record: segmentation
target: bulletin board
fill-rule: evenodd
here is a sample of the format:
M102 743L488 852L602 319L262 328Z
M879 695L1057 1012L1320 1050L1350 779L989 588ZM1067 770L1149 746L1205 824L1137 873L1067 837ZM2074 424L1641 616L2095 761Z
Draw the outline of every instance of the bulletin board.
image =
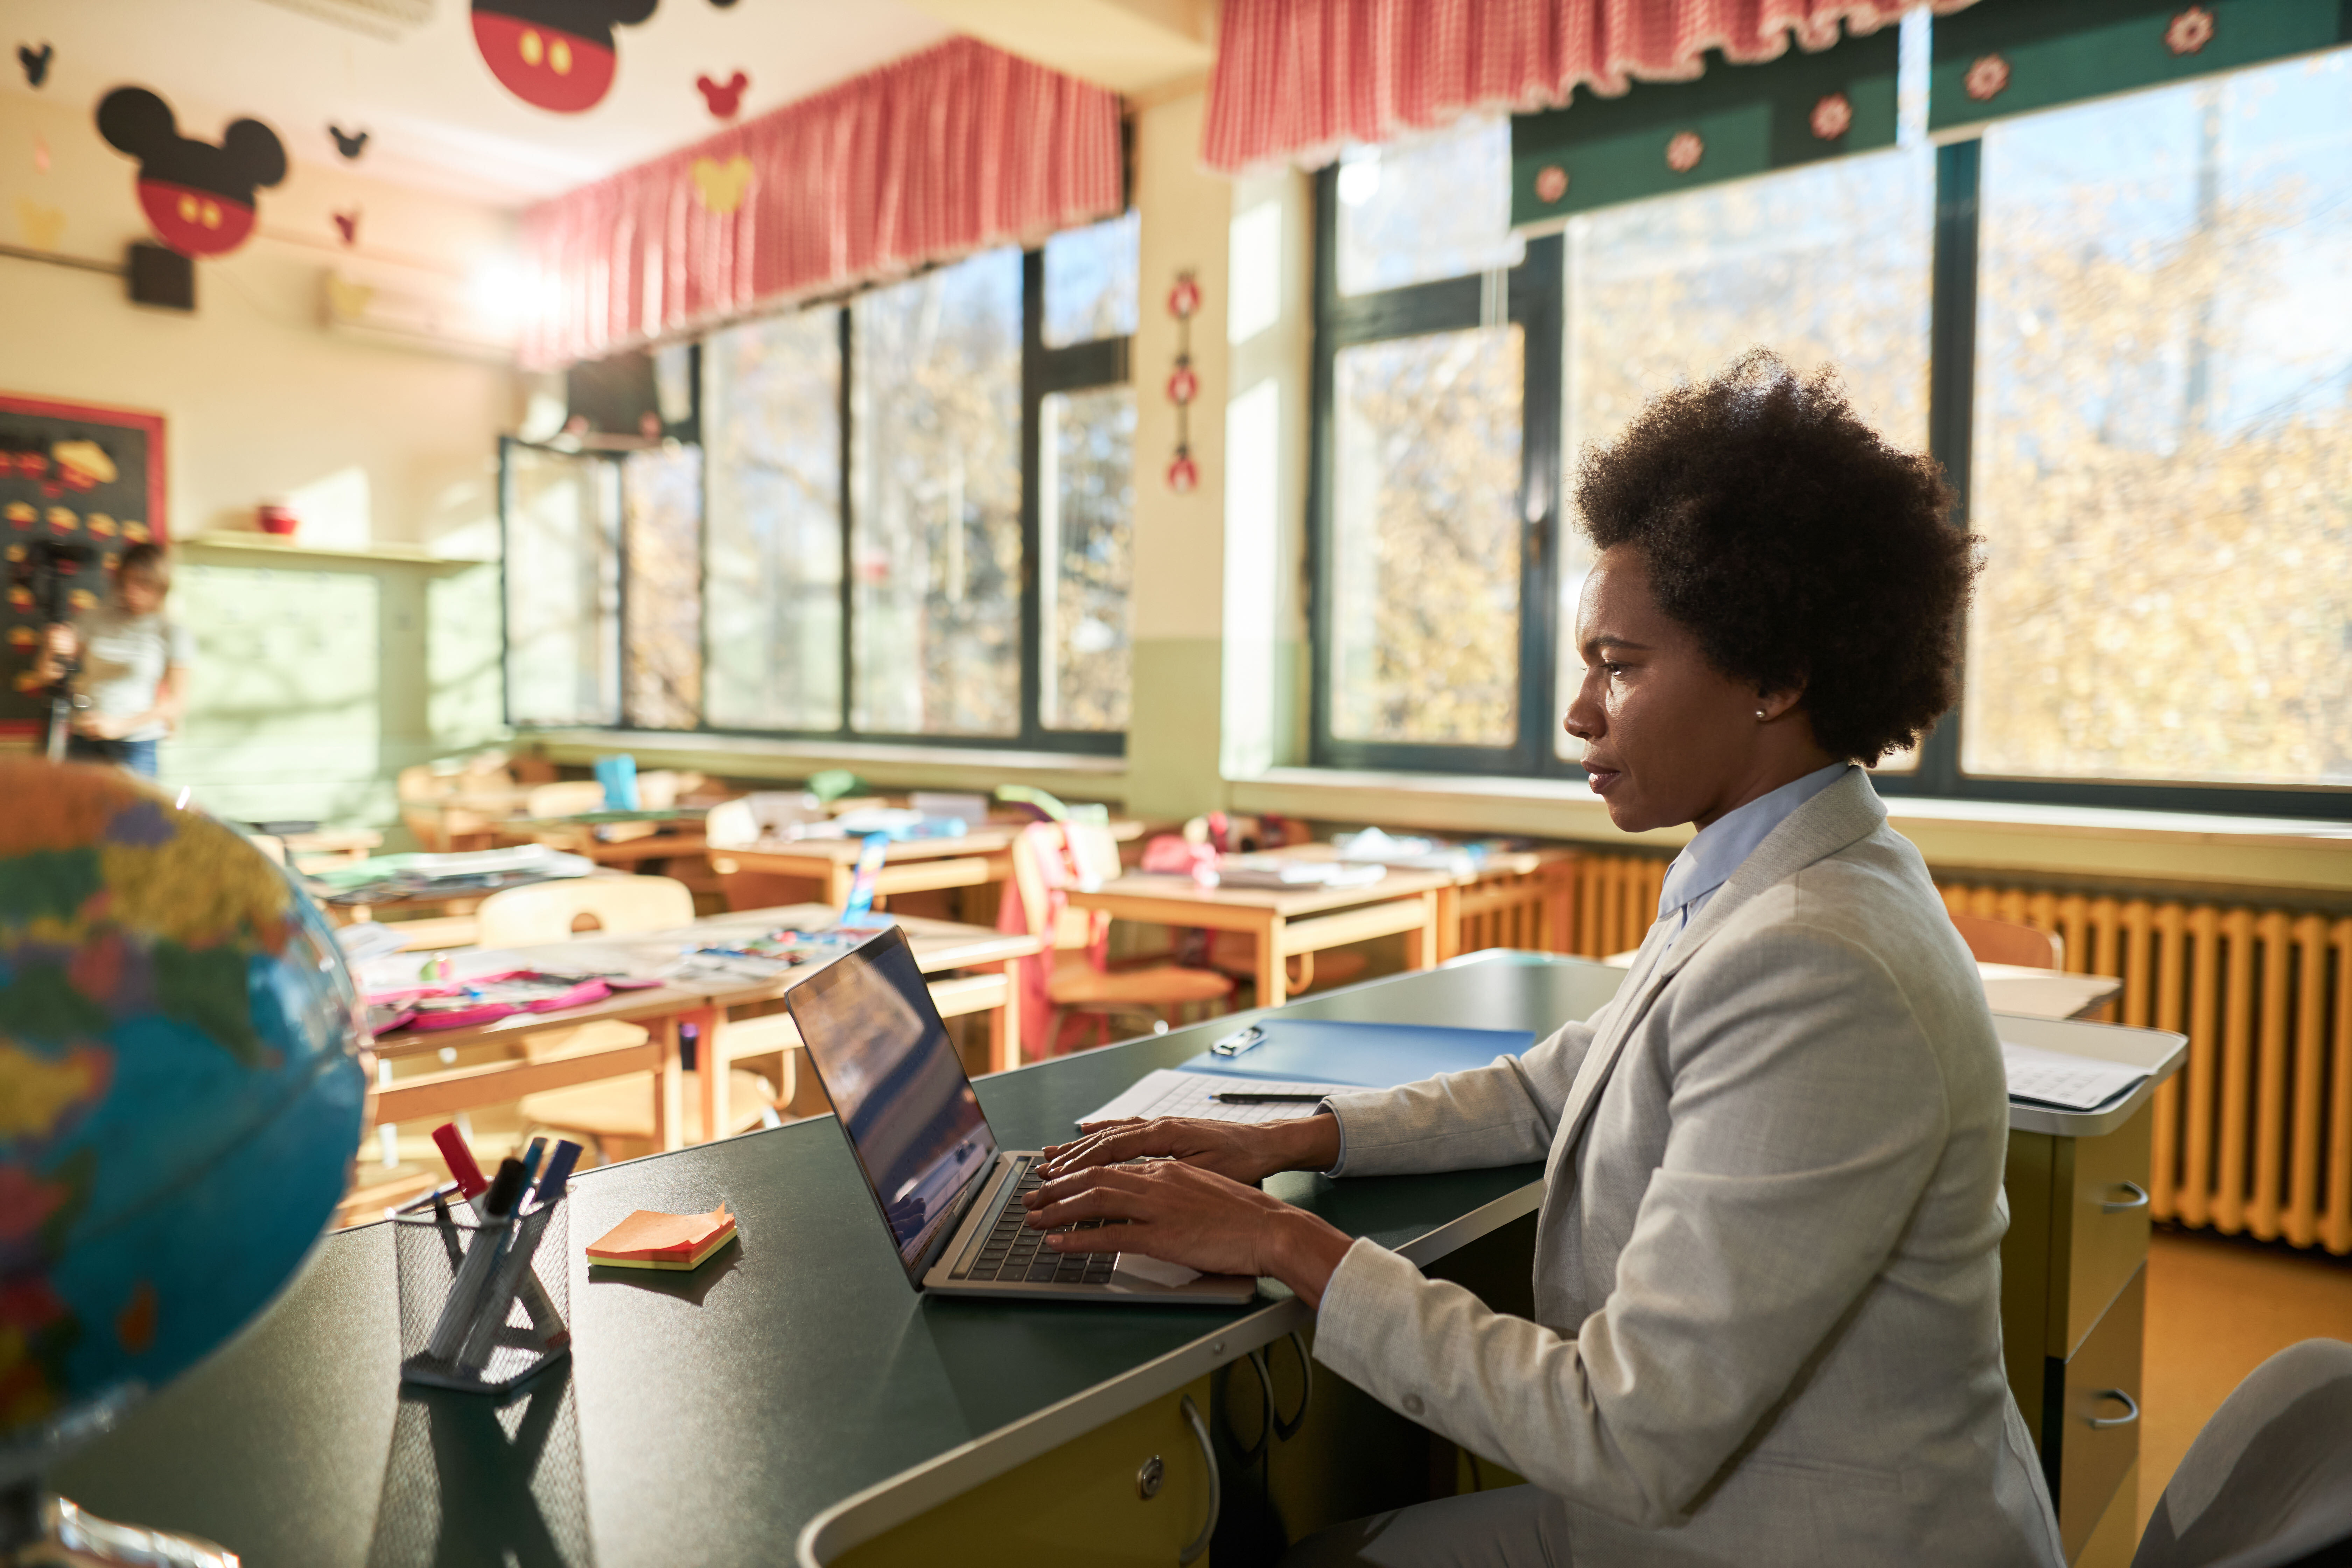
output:
M5 555L5 589L0 589L0 735L24 735L45 727L48 712L31 675L40 639L41 620L30 577L37 545L44 541L88 546L92 557L72 582L74 607L91 607L106 595L109 572L123 549L141 542L166 542L164 421L156 414L0 395L0 552Z

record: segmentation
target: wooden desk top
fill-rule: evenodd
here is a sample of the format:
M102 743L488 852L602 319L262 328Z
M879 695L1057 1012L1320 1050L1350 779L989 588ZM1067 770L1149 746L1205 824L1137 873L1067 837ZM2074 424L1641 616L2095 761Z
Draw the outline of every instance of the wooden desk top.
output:
M1456 884L1450 872L1391 869L1378 881L1342 889L1201 888L1188 877L1180 875L1131 873L1111 880L1094 891L1072 890L1067 897L1072 907L1102 910L1116 916L1144 903L1191 905L1263 911L1288 918L1420 894Z
M1528 874L1546 865L1577 858L1578 851L1570 847L1548 846L1529 849L1499 851L1488 854L1476 867L1458 871L1433 873L1448 877L1457 886L1468 886L1491 874ZM1319 842L1286 846L1262 853L1297 859L1327 862L1339 859L1339 848L1331 843ZM1413 868L1391 867L1392 876Z
M617 992L588 1005L550 1012L517 1014L478 1026L426 1031L397 1031L377 1037L378 1055L395 1058L541 1030L610 1019L632 1022L776 999L832 961L827 957L764 975L749 963L738 977L707 968L656 988ZM669 931L614 938L587 932L569 942L502 949L467 949L448 953L455 979L530 967L562 973L652 973L694 949L749 940L781 927L814 928L831 922L835 912L821 905L797 905L729 913ZM1042 950L1034 936L912 916L899 918L923 973L935 973L1027 956ZM398 954L363 965L371 979L390 984L394 974L414 974L422 963L415 954Z
M805 864L817 861L853 865L863 849L863 838L853 836L841 838L762 839L746 847L711 847L711 852L740 861L743 869L759 870L763 858ZM998 853L1008 849L1025 822L991 821L959 837L892 840L885 863ZM1141 836L1145 826L1139 821L1115 820L1108 825L1114 840L1126 842Z

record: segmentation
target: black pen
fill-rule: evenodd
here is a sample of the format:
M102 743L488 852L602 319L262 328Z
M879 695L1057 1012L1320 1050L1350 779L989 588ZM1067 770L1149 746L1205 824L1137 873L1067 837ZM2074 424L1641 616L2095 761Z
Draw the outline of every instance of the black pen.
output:
M1274 1104L1318 1104L1328 1097L1324 1093L1301 1093L1220 1091L1211 1097L1215 1102L1231 1105Z

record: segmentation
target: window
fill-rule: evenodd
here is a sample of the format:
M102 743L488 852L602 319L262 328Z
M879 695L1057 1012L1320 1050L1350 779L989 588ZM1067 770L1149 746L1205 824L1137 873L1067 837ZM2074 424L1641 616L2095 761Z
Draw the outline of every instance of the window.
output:
M1524 654L1529 636L1548 629L1549 616L1534 603L1549 582L1538 536L1550 529L1557 466L1558 356L1534 345L1557 337L1559 240L1521 241L1509 231L1507 127L1475 125L1421 144L1352 153L1319 182L1317 468L1318 530L1315 704L1318 759L1338 763L1521 771L1533 765L1550 683ZM1485 188L1494 200L1463 199Z
M2352 55L2339 52L1995 125L1984 137L1971 525L1987 538L1989 564L1976 608L1960 756L1966 773L2018 777L2193 780L2238 784L2352 784L2352 317L2344 297L2352 268Z
M518 724L613 724L620 721L620 485L615 466L600 457L562 453L511 441L502 445L502 501L509 718Z
M1574 776L1576 749L1558 730L1580 665L1567 637L1586 563L1558 500L1579 447L1613 435L1652 393L1766 342L1801 370L1834 363L1862 412L1892 439L1943 458L1989 559L1969 633L1965 700L1913 755L1880 765L1888 793L2336 816L2352 782L2352 318L2338 303L2352 252L2352 54L2344 49L1990 123L1978 141L1899 146L1580 213L1555 237L1511 241L1504 213L1462 193L1494 188L1498 127L1471 124L1412 148L1349 154L1319 178L1313 759L1326 764Z
M510 713L515 722L618 724L805 737L906 739L1098 752L1120 750L1129 713L1134 422L1127 353L1138 310L1133 216L1051 237L1039 252L993 251L832 304L717 331L702 344L698 446L681 442L619 456L510 445L508 451Z

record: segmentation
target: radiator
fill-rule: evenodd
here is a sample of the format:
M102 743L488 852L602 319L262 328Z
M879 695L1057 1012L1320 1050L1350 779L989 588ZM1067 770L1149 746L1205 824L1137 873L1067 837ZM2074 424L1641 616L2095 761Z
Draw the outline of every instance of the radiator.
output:
M1939 882L1949 910L2032 925L2062 937L2067 970L2121 977L2125 989L2100 1015L2108 1021L2179 1031L2190 1039L2189 1061L2154 1098L2151 1215L2188 1226L2352 1255L2352 919L2275 910ZM1579 859L1573 952L1596 958L1636 947L1654 919L1666 861L1642 857L1586 855Z
M1571 931L1576 928L1575 898L1579 880L1576 856L1545 858L1524 868L1507 862L1503 868L1490 870L1455 894L1456 930L1448 933L1441 924L1441 957L1491 948L1558 952L1571 952ZM1534 863L1538 856L1520 858ZM1454 946L1444 947L1450 936Z
M2121 977L2125 990L2103 1015L2114 1022L2179 1031L2190 1040L2188 1064L2159 1089L2153 1103L2151 1213L2156 1218L2342 1254L2352 1253L2352 919L2210 904L1948 884L1941 890L1954 910L2026 923L2062 936L2068 970Z

